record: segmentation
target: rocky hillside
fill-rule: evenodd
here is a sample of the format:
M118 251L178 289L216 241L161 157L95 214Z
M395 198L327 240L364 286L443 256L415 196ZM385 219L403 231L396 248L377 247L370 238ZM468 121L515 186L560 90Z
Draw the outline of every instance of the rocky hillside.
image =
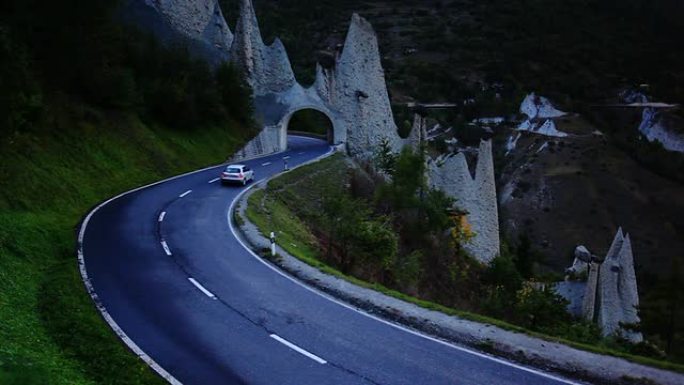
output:
M504 228L510 239L517 239L519 235L527 235L546 257L543 263L554 271L560 271L572 261L571 252L577 244L584 244L600 253L605 252L616 229L621 225L632 234L637 267L642 276L668 271L674 258L684 252L684 197L682 184L657 174L627 155L604 133L581 116L574 114L551 120L556 128L556 135L544 132L517 131L515 126L497 128L500 157L499 198Z
M530 132L521 132L515 149L495 162L500 172L499 192L504 203L501 217L503 229L514 228L508 235L514 243L519 233L527 233L545 257L545 264L556 272L571 261L572 246L583 242L602 249L620 224L633 233L637 259L657 272L666 269L673 255L684 255L681 239L681 183L676 181L682 156L639 142L640 119L614 117L615 111L596 109L595 105L619 102L618 92L625 87L647 82L655 99L673 103L684 102L684 72L679 64L681 52L669 49L684 30L676 15L684 15L681 2L665 1L654 4L644 1L588 1L578 5L560 1L542 2L527 0L521 5L498 0L404 1L255 1L267 42L280 35L290 55L297 78L304 82L313 80L315 61L336 49L344 38L345 26L353 9L369 19L378 33L387 79L400 131L407 132L413 118L401 105L411 101L427 102L448 101L463 106L454 109L430 112L430 116L444 127L451 127L461 143L476 144L479 136L497 136L496 150L505 155L507 143L518 137L505 127L484 131L470 124L473 119L492 117L514 121L513 129L525 120L518 107L531 90L548 97L560 108L574 113L547 123L541 118ZM222 3L230 25L238 2L226 0ZM555 130L568 133L567 137L546 137ZM596 199L574 200L581 191ZM442 140L435 141L438 152L446 148ZM682 109L672 112L672 120L678 121ZM617 111L621 117L634 115Z

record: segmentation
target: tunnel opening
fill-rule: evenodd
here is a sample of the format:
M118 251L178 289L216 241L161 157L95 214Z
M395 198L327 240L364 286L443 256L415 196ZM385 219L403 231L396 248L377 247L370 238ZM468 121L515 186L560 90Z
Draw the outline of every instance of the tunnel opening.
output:
M294 134L319 138L325 140L330 144L333 144L334 140L334 131L333 122L327 114L316 109L310 108L306 108L297 111L292 114L286 126L287 134Z

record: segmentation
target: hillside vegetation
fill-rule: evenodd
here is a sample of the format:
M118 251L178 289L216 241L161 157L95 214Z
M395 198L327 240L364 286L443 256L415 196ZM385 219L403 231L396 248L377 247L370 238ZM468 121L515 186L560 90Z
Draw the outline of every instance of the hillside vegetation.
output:
M189 56L183 47L163 47L145 35L114 22L115 1L70 0L61 2L38 0L11 0L0 4L0 341L0 384L135 384L163 382L129 351L102 320L81 282L75 255L76 229L81 218L97 203L120 192L179 173L223 161L254 133L248 92L238 75L228 65L214 70Z
M619 338L602 336L597 326L571 316L564 310L568 302L549 289L549 278L535 272L534 265L539 256L532 250L529 240L524 239L516 246L503 245L501 254L488 265L482 265L465 253L461 247L473 236L467 221L457 209L446 214L443 209L447 198L423 185L420 176L421 158L405 150L390 163L377 158L382 168L388 167L395 179L388 181L368 167L337 155L287 173L272 180L263 188L257 190L249 197L246 215L264 234L276 232L279 245L290 254L321 271L422 307L550 340L597 353L617 356L641 363L671 370L684 371L678 351L669 349L667 357L650 343L631 344ZM662 342L647 329L647 336L655 342ZM669 279L662 287L675 291ZM271 259L270 252L265 248L264 256Z

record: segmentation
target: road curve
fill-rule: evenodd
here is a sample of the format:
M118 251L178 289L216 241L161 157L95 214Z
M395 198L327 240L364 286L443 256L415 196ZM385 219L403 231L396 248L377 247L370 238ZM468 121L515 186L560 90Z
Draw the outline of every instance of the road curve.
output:
M86 284L106 319L128 345L171 382L190 384L482 384L568 384L573 382L431 339L378 320L334 301L277 272L244 248L230 230L227 219L229 207L244 187L222 187L215 179L222 167L215 167L172 179L119 196L99 206L85 220L79 236L79 255ZM329 147L320 140L290 136L288 152L244 162L255 170L257 181L282 171L284 156L292 167L328 153Z

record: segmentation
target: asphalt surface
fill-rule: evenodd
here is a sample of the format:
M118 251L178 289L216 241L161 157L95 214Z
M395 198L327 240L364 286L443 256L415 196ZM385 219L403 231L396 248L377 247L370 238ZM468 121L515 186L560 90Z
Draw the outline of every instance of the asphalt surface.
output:
M452 384L563 384L563 380L471 353L379 321L331 300L278 273L248 252L230 232L227 216L230 204L245 187L223 186L213 181L224 167L218 167L168 181L115 199L95 212L84 231L83 250L86 268L95 292L111 316L121 328L142 350L179 381L186 384ZM307 138L289 137L290 150L284 153L244 162L254 169L257 180L282 171L284 156L291 167L321 156L330 150L324 142Z

